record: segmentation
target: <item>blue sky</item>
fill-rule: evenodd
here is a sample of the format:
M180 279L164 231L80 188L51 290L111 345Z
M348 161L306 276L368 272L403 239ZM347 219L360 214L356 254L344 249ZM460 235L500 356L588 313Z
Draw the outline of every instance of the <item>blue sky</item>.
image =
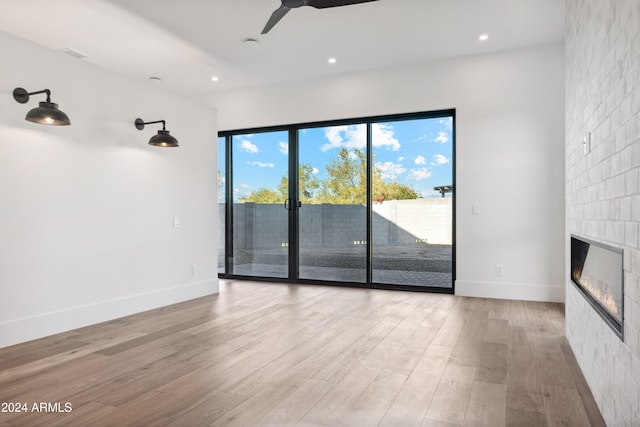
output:
M397 181L411 186L425 197L440 197L432 188L435 186L452 184L452 117L441 117L429 119L376 123L372 124L372 138L375 167L379 169L386 181ZM260 188L276 189L288 169L288 140L286 131L233 136L234 196L235 201ZM364 148L366 143L366 125L351 125L303 129L299 133L299 162L310 164L319 179L326 179L326 166L342 146L350 148ZM224 171L224 147L219 138L219 170ZM220 197L224 198L224 192L220 189Z

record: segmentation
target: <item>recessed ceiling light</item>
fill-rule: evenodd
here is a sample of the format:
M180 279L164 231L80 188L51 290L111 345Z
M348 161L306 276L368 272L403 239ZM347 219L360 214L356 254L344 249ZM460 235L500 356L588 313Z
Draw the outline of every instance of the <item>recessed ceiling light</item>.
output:
M212 75L211 80L215 82L219 81L219 77L215 76L213 76Z
M259 42L257 39L251 38L247 38L245 39L244 40L244 44L250 46L254 46L259 44Z
M149 77L149 80L156 82L160 82L161 80L161 78L156 76L151 76L153 77Z
M337 62L336 58L329 58L328 61L331 64L335 64Z
M483 41L489 40L487 39L489 38L488 34L481 34L480 36L479 34L478 40Z

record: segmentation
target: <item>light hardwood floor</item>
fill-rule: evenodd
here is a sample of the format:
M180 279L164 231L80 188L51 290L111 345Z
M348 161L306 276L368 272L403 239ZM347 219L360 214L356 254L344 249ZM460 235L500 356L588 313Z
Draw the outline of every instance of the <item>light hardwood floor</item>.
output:
M564 336L563 305L557 304L467 298L448 295L317 286L230 281L221 281L220 295L202 298L0 350L0 402L29 403L27 413L0 413L0 426L272 426L287 425L310 426L601 426L605 425ZM42 413L32 411L34 402L71 404L71 412Z

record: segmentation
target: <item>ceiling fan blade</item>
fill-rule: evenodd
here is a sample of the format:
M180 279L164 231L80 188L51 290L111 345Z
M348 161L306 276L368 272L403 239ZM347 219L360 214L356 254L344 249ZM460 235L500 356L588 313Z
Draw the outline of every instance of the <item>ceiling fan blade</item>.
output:
M264 28L261 34L267 34L289 11L291 9L283 5L281 5L278 9L274 11Z
M307 0L305 5L314 7L318 9L335 7L344 6L363 3L375 1L379 0Z

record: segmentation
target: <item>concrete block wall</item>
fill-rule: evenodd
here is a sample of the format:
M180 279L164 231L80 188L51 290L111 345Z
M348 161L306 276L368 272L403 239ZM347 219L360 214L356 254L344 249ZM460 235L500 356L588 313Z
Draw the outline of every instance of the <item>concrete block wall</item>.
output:
M395 201L387 201L382 204L374 205L372 223L375 246L400 245L409 245L421 242L450 245L452 241L452 199L448 198ZM346 247L366 243L366 207L361 205L343 205L320 204L316 205L305 205L300 211L300 247ZM264 204L242 203L234 205L234 247L238 249L272 249L281 247L288 242L288 229L287 216L283 206L279 204ZM218 225L218 231L223 237L225 224L222 220ZM224 204L218 204L220 218L224 218Z
M373 233L376 244L403 245L415 243L417 238L430 244L441 244L448 245L452 244L452 197L443 198L390 201L373 205ZM388 235L388 240L384 239L384 235Z
M566 7L566 174L565 179L567 232L566 259L569 266L569 234L573 233L624 248L624 341L619 340L571 284L566 272L566 329L567 337L607 424L611 426L640 426L640 300L639 296L640 264L640 34L640 0L566 0ZM585 152L584 138L591 139Z
M319 208L322 209L322 220L321 229L323 237L322 242L312 246L331 247L342 247L353 246L355 242L364 242L366 239L366 207L362 205L339 205L323 204L321 205L306 205L307 209ZM305 216L301 211L300 231L301 235L314 228L319 228L320 224L316 224L305 221Z
M303 247L310 247L321 246L323 241L323 229L325 224L323 224L323 205L315 205L315 209L311 204L305 207L304 215L301 216L305 223L300 229L305 231L300 234L300 245Z

